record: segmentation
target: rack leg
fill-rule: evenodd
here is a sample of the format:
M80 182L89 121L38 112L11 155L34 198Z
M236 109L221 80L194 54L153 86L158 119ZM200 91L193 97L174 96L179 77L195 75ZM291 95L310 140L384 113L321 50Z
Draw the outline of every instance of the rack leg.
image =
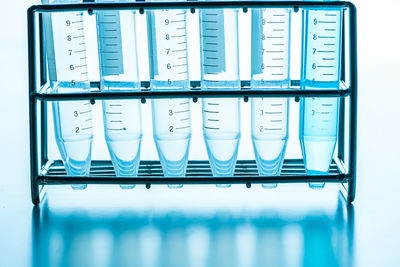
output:
M348 183L347 192L347 203L350 204L354 201L356 192L356 172L357 140L357 92L358 88L357 73L357 29L356 8L353 4L349 4L349 40L350 70L350 86L351 90L350 99L350 122L349 159L349 172L351 176Z
M38 205L40 202L40 191L39 187L35 182L33 178L32 177L31 186L31 196L32 202L34 205Z
M350 180L348 184L348 190L347 199L347 203L350 205L354 201L355 197L355 184L354 180L355 180L354 178Z

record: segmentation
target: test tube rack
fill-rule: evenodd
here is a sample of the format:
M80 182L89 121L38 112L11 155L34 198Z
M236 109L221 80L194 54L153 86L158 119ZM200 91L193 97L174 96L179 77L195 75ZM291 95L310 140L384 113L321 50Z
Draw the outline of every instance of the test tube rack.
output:
M29 96L31 187L31 196L33 204L38 205L46 192L46 186L51 185L80 184L144 184L149 190L152 184L244 184L248 189L254 184L299 183L337 183L343 196L349 204L355 200L356 170L357 92L357 72L356 7L350 2L341 1L319 2L295 1L206 1L202 2L159 2L109 3L91 3L48 5L33 5L27 11L28 28ZM342 63L347 59L348 64L342 64L340 88L336 90L299 90L300 80L291 80L290 90L250 90L250 81L241 81L241 90L200 90L202 84L198 81L191 81L191 90L181 91L149 91L149 81L142 81L141 91L101 92L95 89L89 92L64 94L50 93L45 89L49 87L46 71L46 62L41 14L45 12L86 11L90 14L97 10L135 10L142 14L147 10L164 9L175 9L173 8L186 9L193 13L198 8L236 8L246 12L252 8L291 8L296 12L304 8L341 8L347 11L347 16L343 16L343 20L348 20L346 25L342 23ZM340 97L337 149L337 157L333 160L328 175L306 175L303 159L285 159L280 176L258 176L256 163L252 160L237 160L234 177L212 177L209 161L189 161L186 177L163 177L160 161L141 161L138 177L115 177L111 161L92 160L89 177L67 176L61 160L52 161L48 159L47 123L47 102L57 101L88 100L93 104L98 100L109 99L140 99L144 104L148 99L171 98L192 98L194 103L200 98L210 98L208 97L241 98L246 102L252 97L291 97L297 101L301 98L314 97ZM94 89L99 88L99 81L92 81L90 86ZM348 38L344 38L346 30ZM348 105L344 104L347 99Z

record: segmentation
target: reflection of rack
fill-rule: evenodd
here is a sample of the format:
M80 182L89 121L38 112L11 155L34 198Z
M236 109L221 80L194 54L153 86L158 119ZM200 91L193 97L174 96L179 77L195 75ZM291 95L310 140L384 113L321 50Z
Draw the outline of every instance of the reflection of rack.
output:
M148 189L153 184L245 184L248 188L254 183L294 183L317 182L331 182L340 184L349 203L353 201L355 197L356 163L356 119L357 97L356 26L356 8L351 2L337 2L275 1L225 2L220 2L132 3L84 4L41 6L32 6L28 11L29 73L30 111L31 165L31 180L32 200L34 204L40 203L40 193L45 185L68 184L145 184ZM249 81L242 81L242 90L208 91L200 91L200 82L192 82L191 90L183 91L148 91L148 82L142 82L142 91L130 92L101 92L97 90L98 82L92 82L92 91L87 93L54 94L49 92L46 74L45 57L41 27L41 14L45 12L76 11L87 11L90 15L95 10L113 9L126 10L138 10L141 15L149 9L175 8L188 9L192 12L199 8L241 8L244 12L248 12L248 8L273 8L284 7L293 8L296 13L301 8L313 7L330 8L341 8L347 12L348 23L348 40L343 39L341 86L340 90L300 90L298 81L291 81L291 90L249 90ZM148 99L161 98L192 98L195 103L199 98L216 97L243 97L245 102L250 97L293 97L297 100L301 97L340 97L337 156L332 163L330 172L326 175L305 175L304 166L301 159L286 160L283 169L282 175L273 177L264 177L258 176L255 170L255 163L251 161L239 161L234 177L213 177L210 172L208 162L201 161L197 162L193 161L189 164L189 171L186 177L166 177L159 175L160 167L158 162L141 162L141 173L136 177L115 177L111 167L111 162L105 161L92 161L92 168L90 177L72 177L66 176L60 161L49 161L47 154L48 149L47 138L47 102L56 101L81 100L89 100L93 104L100 99L141 99L143 103ZM201 166L203 168L196 174L195 169ZM347 28L343 25L343 34ZM150 174L147 170L154 170ZM345 79L348 74L349 80Z
M216 261L223 262L227 260L237 262L245 255L250 258L254 266L262 266L274 265L278 259L284 261L288 252L299 251L296 262L305 262L309 265L326 265L353 266L354 214L353 205L347 205L339 197L337 207L330 210L305 212L303 216L294 216L280 212L277 217L275 210L267 210L253 215L248 213L244 216L225 213L212 216L201 214L197 215L182 213L169 213L161 215L125 212L120 214L112 212L112 215L105 213L68 212L64 210L50 209L46 203L43 207L34 207L32 215L32 266L50 266L56 262L75 261L93 263L94 258L99 255L92 245L102 238L100 243L108 249L112 258L105 258L105 262L124 259L131 263L126 265L144 265L146 255L151 255L155 262L176 266L190 266L197 260L196 255L202 255L206 266L212 266ZM302 240L299 242L286 242L288 238ZM196 253L191 253L193 244L196 243ZM241 242L238 236L246 238L246 242ZM222 249L231 253L218 253ZM114 262L113 267L122 265ZM150 248L144 244L151 242ZM286 230L292 230L288 236ZM57 253L50 249L57 248ZM85 252L79 251L83 246ZM197 233L193 237L190 233ZM196 242L189 242L194 238ZM141 251L137 255L134 251Z

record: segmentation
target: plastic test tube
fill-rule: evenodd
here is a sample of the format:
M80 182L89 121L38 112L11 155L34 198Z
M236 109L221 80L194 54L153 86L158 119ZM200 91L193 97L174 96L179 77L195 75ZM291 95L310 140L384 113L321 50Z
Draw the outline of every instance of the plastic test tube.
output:
M341 9L324 9L308 8L303 10L303 41L302 62L301 85L301 90L326 89L339 89L340 60L341 52L341 31L342 13ZM307 175L323 175L328 173L337 141L338 119L338 110L339 98L333 97L319 98L302 98L300 112L300 140ZM315 188L322 188L325 183L310 183L310 187Z
M239 72L238 37L238 10L234 9L201 9L200 14L201 68L201 78L202 90L240 90ZM237 158L238 147L240 138L240 98L204 98L202 101L203 125L203 132L209 158L212 170L213 176L233 176ZM231 185L216 185L222 187L228 187Z
M121 11L109 10L103 11L96 11L96 22L97 26L100 73L100 85L101 91L130 90L140 90L140 85L138 69L135 23L135 15L134 11L126 10ZM117 176L137 176L140 159L140 147L142 135L140 100L134 99L129 100L102 100L103 108L104 127L106 140L109 151L114 167ZM96 2L103 3L119 2L115 0L97 0ZM135 185L121 185L122 188L133 188Z
M189 90L188 61L186 25L186 10L180 9L175 9L167 10L157 10L147 11L148 19L148 28L151 90ZM188 155L191 136L190 99L186 98L180 99L160 99L152 100L152 109L154 138L165 177L180 177L185 176L188 159ZM182 185L169 185L169 187L182 187Z
M289 78L290 30L290 24L291 10L279 8L254 8L252 11L252 72L251 87L258 90L281 89L288 89L290 80ZM289 103L288 98L251 98L251 106L252 138L259 175L264 176L272 176L280 174L284 159L288 137L288 115ZM265 188L270 187L275 188L278 184L262 184Z
M90 88L90 84L88 78L83 18L83 12L57 12L55 13L43 13L44 28L45 34L45 43L50 84L52 92L61 94L68 93L87 92ZM72 176L88 176L90 169L92 136L92 118L91 109L89 101L56 101L52 102L56 142L66 169L67 175ZM80 1L50 1L43 0L43 4L71 3ZM75 189L85 189L88 185L71 185Z

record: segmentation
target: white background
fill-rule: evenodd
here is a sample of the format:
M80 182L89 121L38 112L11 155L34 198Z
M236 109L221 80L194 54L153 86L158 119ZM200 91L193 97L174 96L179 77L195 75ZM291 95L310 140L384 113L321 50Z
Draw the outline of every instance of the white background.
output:
M376 1L370 0L354 1L358 9L358 54L359 74L358 145L357 197L354 206L355 211L354 242L354 266L398 266L400 262L398 252L400 236L400 212L398 206L400 202L400 171L398 167L400 143L400 134L399 121L400 107L398 103L400 96L398 79L400 72L399 32L400 22L400 3L395 0ZM0 90L1 94L0 117L0 256L1 266L29 266L31 262L31 235L32 229L31 220L32 206L30 202L29 173L29 154L27 66L26 10L32 1L12 1L7 4L0 17ZM190 209L192 205L200 209L211 209L215 206L230 209L233 203L245 211L260 208L264 206L289 208L296 209L296 203L300 197L282 185L282 189L275 192L252 189L251 193L243 193L240 189L234 188L230 191L224 192L211 189L205 191L183 190L178 193L165 190L157 190L146 192L138 187L135 194L144 198L135 205L143 204L142 209L156 209L158 204L163 203L162 207L168 203L170 209ZM94 200L90 196L105 196L103 191L90 191L75 194L81 206ZM307 191L306 205L311 208L316 202L324 206L322 192ZM63 198L62 192L69 189L63 188L51 199L54 203ZM200 133L200 120L193 123L193 131ZM77 204L66 196L64 206ZM246 65L242 63L242 76L247 78ZM243 149L243 141L240 150L251 156L251 150ZM117 191L124 199L129 193ZM117 207L110 205L104 208L113 210ZM123 201L118 201L119 205L128 205ZM207 200L200 200L207 193ZM246 58L241 58L242 62L246 62Z

